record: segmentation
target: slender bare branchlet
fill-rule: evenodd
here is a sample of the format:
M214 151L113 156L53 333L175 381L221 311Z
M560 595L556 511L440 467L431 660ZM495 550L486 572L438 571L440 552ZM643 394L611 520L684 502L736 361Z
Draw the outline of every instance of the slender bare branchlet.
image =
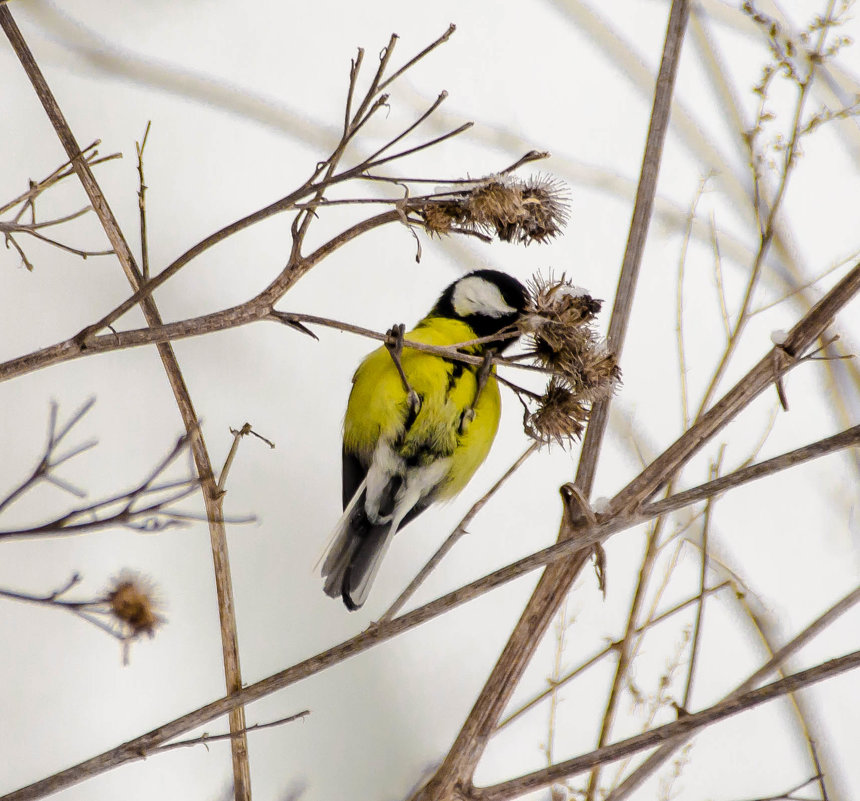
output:
M42 522L0 530L0 543L4 540L73 535L116 527L151 533L186 524L198 517L175 508L174 504L198 492L199 480L192 476L172 480L167 477L168 470L188 451L190 441L186 435L178 439L168 453L136 484L127 490L76 506ZM80 499L86 498L87 492L57 473L57 468L96 445L96 440L90 440L60 453L60 446L93 406L94 398L77 410L65 424L58 424L58 406L52 403L46 446L36 466L24 480L0 499L0 515L9 506L40 483L48 483ZM248 522L238 519L234 522Z
M114 251L110 249L82 249L73 246L45 233L46 229L59 227L72 222L93 210L90 205L64 215L37 221L36 201L44 192L75 173L68 160L43 179L39 181L30 180L28 190L0 206L0 215L11 213L11 219L0 220L0 233L3 237L7 249L12 249L17 252L23 266L29 271L33 272L34 266L19 240L18 235L25 235L85 259L91 256L112 255ZM103 157L99 156L97 141L82 150L81 157L88 165L93 166L122 156L118 153Z

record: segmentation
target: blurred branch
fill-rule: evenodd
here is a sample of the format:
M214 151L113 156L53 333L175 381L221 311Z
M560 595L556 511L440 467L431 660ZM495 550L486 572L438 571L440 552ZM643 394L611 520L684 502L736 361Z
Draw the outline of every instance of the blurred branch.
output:
M779 697L856 668L860 665L860 651L856 651L791 675L759 688L725 700L700 712L682 717L674 722L596 750L590 753L490 787L473 788L461 793L460 797L477 801L507 801L525 793L539 789L598 765L602 765L672 739L687 739L694 732L711 724Z
M142 758L151 749L223 715L236 706L253 702L282 689L391 639L531 571L585 550L614 534L699 499L680 492L677 497L669 498L642 508L636 516L624 519L616 517L581 530L576 539L564 540L504 567L418 608L386 622L373 625L363 633L244 688L238 692L210 703L106 752L3 797L0 801L20 801L42 797L128 762ZM809 627L797 641L799 647L828 625L850 606L843 602ZM787 645L769 660L762 675L754 674L756 682L794 652ZM721 487L728 476L709 483ZM859 425L853 435L855 443L860 436ZM860 600L859 588L850 602ZM838 447L847 447L843 437Z
M500 731L521 716L547 698L554 692L609 655L618 651L622 644L623 640L616 640L562 676L552 682L550 687L535 696L520 706L500 721L495 731ZM636 628L634 633L640 635L680 612L698 603L700 595L696 595L678 604L658 615L650 617L646 622ZM732 585L730 581L724 581L719 584L705 590L704 595L710 595Z
M761 82L756 88L760 101L758 114L754 127L744 135L753 177L754 210L759 226L760 239L759 246L752 264L739 311L722 356L700 403L697 418L708 408L740 340L741 335L748 321L754 295L767 253L777 231L777 220L798 155L800 138L807 132L803 130L803 115L817 66L823 58L823 48L830 25L824 23L818 31L817 43L809 54L807 74L800 76L793 67L783 70L783 64L790 64L783 55L783 61L767 68ZM766 107L767 93L770 82L775 75L783 75L797 85L798 90L788 142L782 154L782 162L777 188L769 202L765 198L761 165L765 160L756 143L768 114ZM743 8L764 30L772 30L767 20L760 19L749 2ZM829 0L825 19L832 19L835 0ZM771 45L775 47L777 33L771 33Z
M82 420L96 402L92 397L76 411L67 422L58 429L58 405L52 401L50 407L47 442L40 460L29 476L19 485L8 493L0 502L0 513L22 495L41 482L48 482L69 493L83 498L85 493L54 474L55 469L76 456L92 448L97 444L95 440L90 440L60 455L56 451L70 431Z
M170 508L173 504L193 494L199 483L195 477L163 482L163 476L188 446L188 437L181 437L167 454L142 481L128 490L73 509L45 523L24 528L0 530L0 541L48 536L73 535L118 526L123 526L149 532L162 530L172 525L182 525L194 517ZM56 403L51 403L46 447L38 463L26 479L0 500L0 513L26 493L43 481L83 499L86 493L55 473L55 469L96 445L93 439L58 455L58 450L64 439L91 409L95 401L91 399L75 412L69 420L58 428L58 408Z
M859 586L831 607L791 640L775 652L762 667L757 670L727 696L725 703L752 689L843 614L860 601L860 587ZM607 797L606 801L620 801L627 798L639 787L687 741L686 737L663 745L654 752L642 763Z

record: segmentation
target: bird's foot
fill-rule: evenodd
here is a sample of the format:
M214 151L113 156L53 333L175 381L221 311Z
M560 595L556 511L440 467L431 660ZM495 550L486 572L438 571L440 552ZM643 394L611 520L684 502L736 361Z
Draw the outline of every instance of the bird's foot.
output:
M461 416L459 430L460 435L464 434L475 417L475 409L482 391L486 384L492 369L492 359L495 354L491 351L487 351L484 355L483 360L476 373L476 389L474 398L471 406L465 410Z
M405 324L397 324L388 330L384 344L390 355L396 367L409 402L412 417L417 416L421 406L421 399L418 394L410 385L403 369L401 360L405 330Z

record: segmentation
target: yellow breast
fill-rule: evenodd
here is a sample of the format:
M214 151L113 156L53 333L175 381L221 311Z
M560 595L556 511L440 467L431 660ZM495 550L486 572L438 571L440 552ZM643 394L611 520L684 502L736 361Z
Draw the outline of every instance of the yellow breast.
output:
M379 440L385 439L392 448L411 464L427 464L437 459L450 457L451 465L446 479L435 494L437 498L451 497L463 488L487 455L497 431L500 413L500 397L496 379L491 375L475 403L477 366L449 360L420 351L404 348L401 363L408 382L422 400L419 413L407 427L410 411L406 392L391 356L385 347L380 347L365 358L355 374L344 423L344 449L368 465ZM405 336L406 340L435 345L447 346L476 338L473 330L464 322L446 318L427 318ZM467 426L461 426L462 416L474 404L475 416Z

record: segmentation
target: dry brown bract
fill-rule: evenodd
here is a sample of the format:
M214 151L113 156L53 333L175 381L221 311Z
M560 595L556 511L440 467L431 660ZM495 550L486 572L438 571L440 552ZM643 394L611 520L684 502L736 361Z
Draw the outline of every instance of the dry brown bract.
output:
M426 200L417 211L428 231L440 235L459 230L473 231L508 242L526 245L533 242L545 242L559 235L568 221L569 209L566 187L562 182L547 176L535 176L525 180L507 175L496 175L443 196Z
M159 605L153 583L148 579L131 571L124 571L114 579L106 595L106 601L110 608L110 613L120 628L124 636L130 639L146 634L153 637L156 628L164 622L164 618L156 612Z
M563 445L572 438L580 436L587 421L590 404L612 394L620 384L621 372L614 357L592 324L603 303L571 283L563 274L559 279L536 276L530 286L532 315L525 320L532 338L526 349L538 364L552 370L554 374L538 404L537 410L526 415L525 428L528 435L545 445L555 442Z

